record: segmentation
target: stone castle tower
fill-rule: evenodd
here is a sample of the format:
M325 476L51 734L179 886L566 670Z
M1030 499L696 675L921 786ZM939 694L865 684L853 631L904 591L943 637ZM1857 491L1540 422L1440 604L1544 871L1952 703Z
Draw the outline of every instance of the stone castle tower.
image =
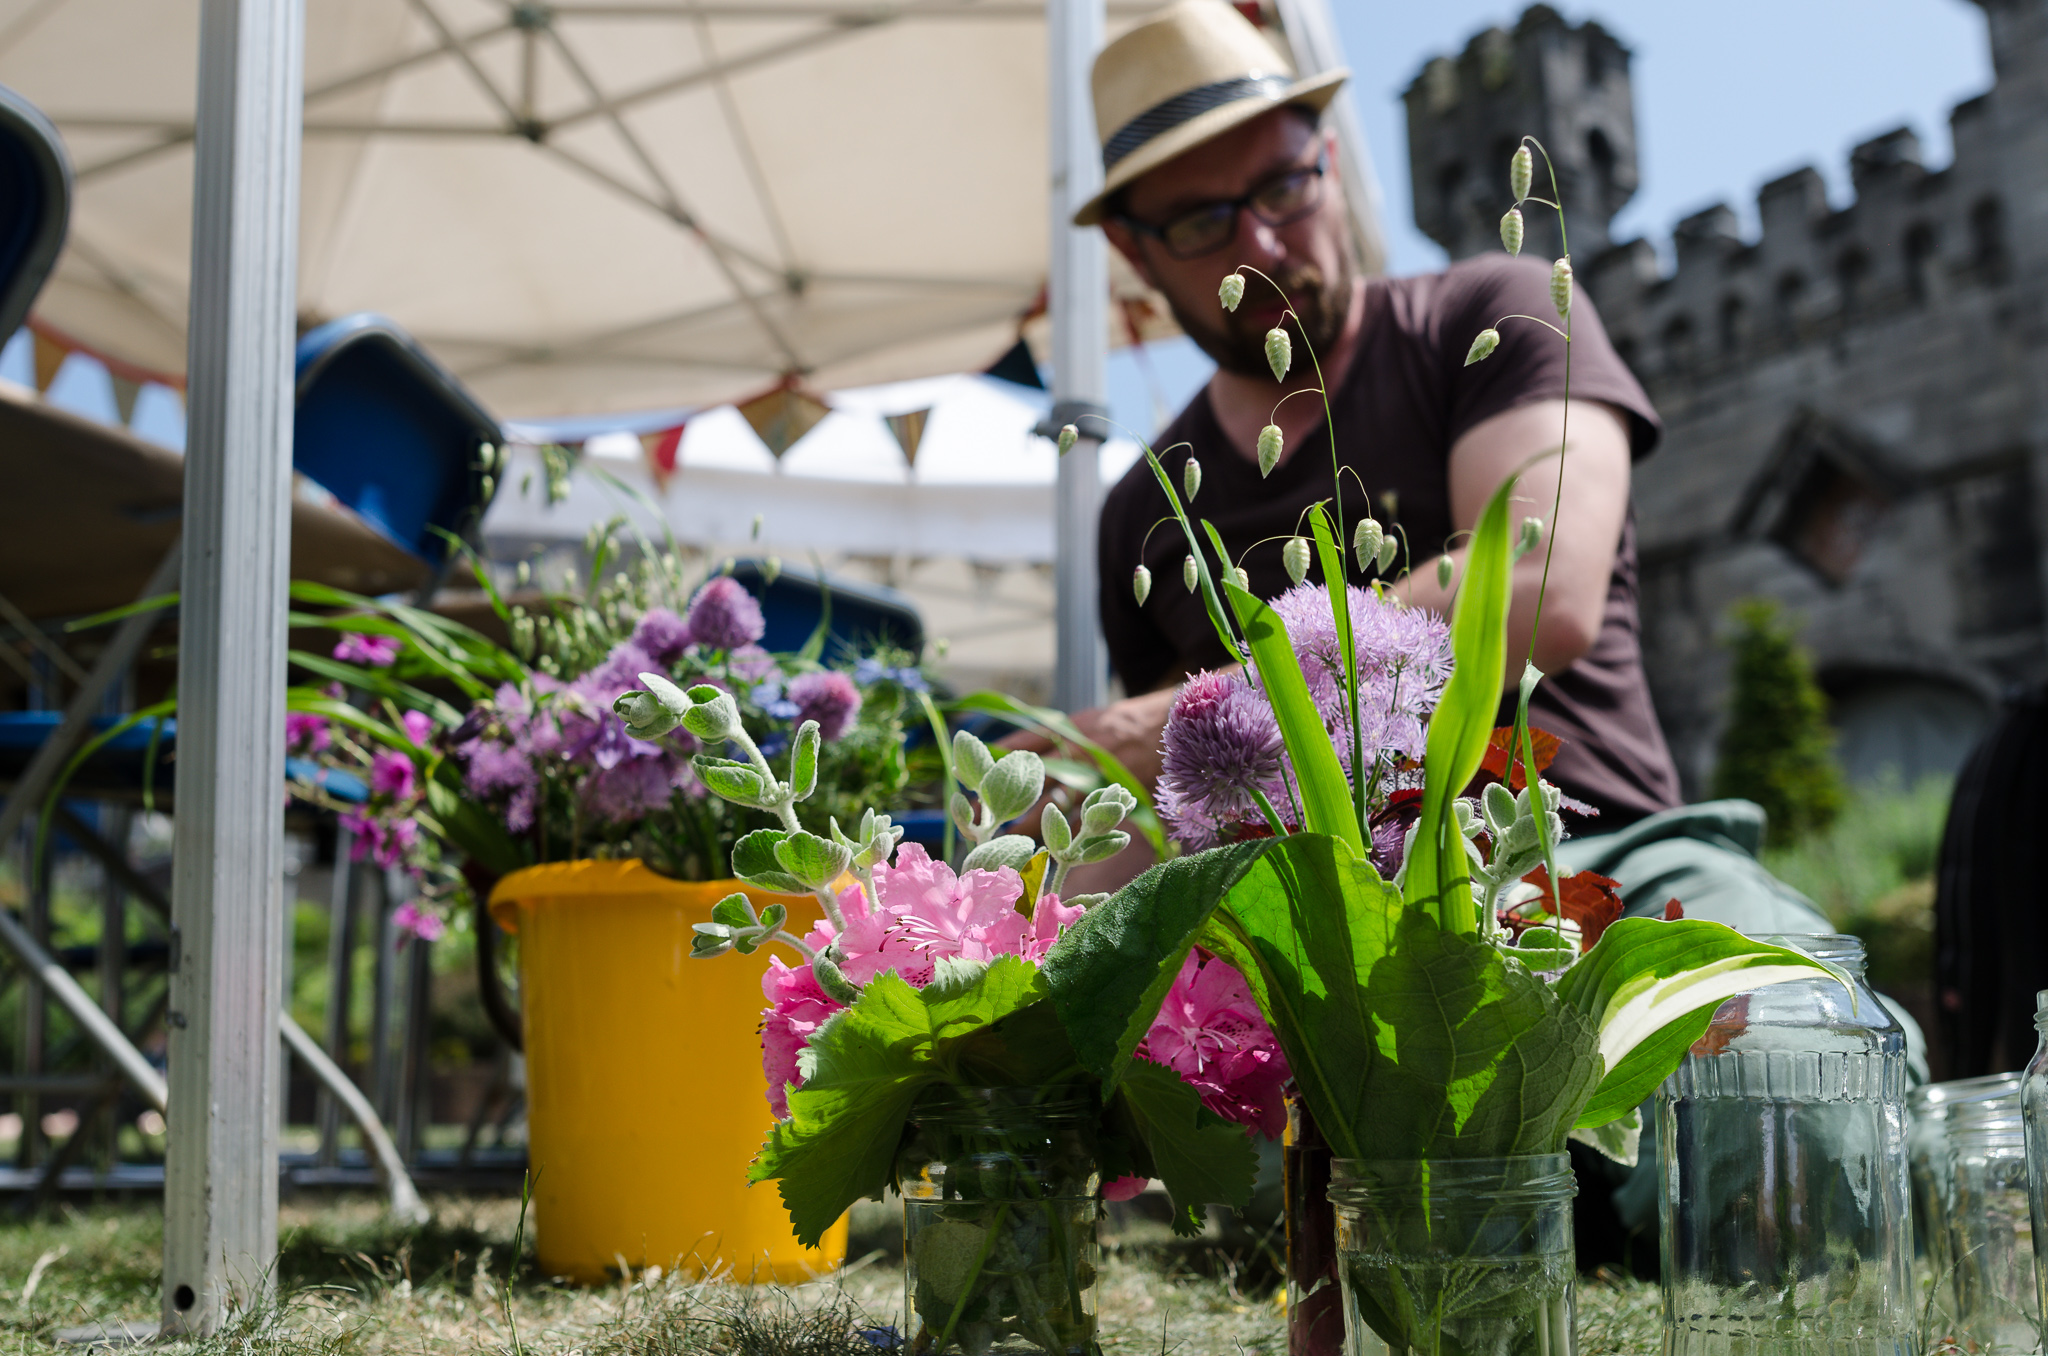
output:
M1720 204L1677 223L1670 275L1646 240L1608 245L1605 224L1635 183L1626 50L1593 22L1572 28L1544 5L1528 10L1513 32L1481 33L1459 58L1431 61L1408 92L1418 224L1458 257L1494 247L1506 150L1522 130L1535 130L1581 188L1564 182L1577 273L1667 423L1662 450L1636 468L1635 501L1642 550L1644 653L1659 711L1691 796L1705 795L1725 703L1728 659L1718 643L1730 605L1751 595L1776 597L1798 622L1831 697L1850 775L1952 771L2006 689L2048 677L2048 569L2040 512L2048 503L2048 0L1977 0L1988 21L1996 85L1952 110L1953 163L1930 171L1908 127L1868 140L1850 155L1854 202L1836 210L1810 167L1775 179L1759 192L1760 236L1743 239L1734 212Z

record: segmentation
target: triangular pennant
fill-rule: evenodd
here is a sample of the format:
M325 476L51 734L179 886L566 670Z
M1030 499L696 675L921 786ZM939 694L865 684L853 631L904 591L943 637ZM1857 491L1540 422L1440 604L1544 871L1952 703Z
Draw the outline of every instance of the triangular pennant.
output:
M793 380L738 405L737 409L777 460L826 416L831 410L823 401L796 386Z
M124 427L131 423L142 383L110 371L110 378L120 422Z
M679 446L686 425L679 424L671 428L639 435L647 467L659 490L665 494L669 480L677 469Z
M885 421L903 451L907 464L914 469L916 456L931 410L931 406L899 414L885 416Z
M36 330L33 334L33 361L35 386L38 392L46 392L57 374L68 354L67 349Z

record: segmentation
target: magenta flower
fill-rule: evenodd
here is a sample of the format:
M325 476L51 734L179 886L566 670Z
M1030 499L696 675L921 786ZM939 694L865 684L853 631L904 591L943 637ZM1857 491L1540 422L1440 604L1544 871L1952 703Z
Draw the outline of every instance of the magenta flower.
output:
M330 726L326 718L315 714L299 713L288 713L286 717L287 744L289 748L310 753L316 753L329 747L332 741Z
M407 900L394 909L392 919L394 926L402 931L429 943L437 939L445 932L445 922L439 915L430 910L420 908L416 902Z
M393 664L403 644L395 637L347 632L331 653L334 659L376 667L387 667Z
M761 1037L766 1096L778 1120L788 1115L787 1092L802 1082L798 1057L820 1025L841 1007L822 992L808 963L791 968L778 957L771 957L762 985L770 1006L763 1013Z
M692 642L714 650L732 651L759 641L765 633L765 624L759 604L743 586L729 576L718 576L706 582L693 599L688 612L687 625Z
M780 679L780 667L772 654L756 644L748 644L737 648L728 654L727 661L734 677L749 685Z
M802 675L789 683L786 694L787 700L797 707L797 723L813 720L819 722L822 739L836 742L852 723L862 706L862 698L852 679L840 671L822 671Z
M1138 1047L1139 1055L1177 1071L1214 1113L1273 1138L1279 1138L1286 1122L1282 1090L1291 1073L1285 1057L1241 975L1222 961L1191 952L1165 999L1157 1018Z
M432 718L420 711L406 711L402 717L402 723L407 736L414 744L425 747L435 728Z
M1277 811L1287 802L1283 776L1284 748L1278 726L1264 694L1242 676L1203 671L1187 681L1175 698L1163 735L1164 755L1156 803L1172 837L1191 850L1206 849L1234 835L1245 825L1265 826L1254 792L1262 793Z
M664 667L671 665L679 658L692 639L690 628L684 619L667 609L657 607L649 610L641 616L631 637L631 643Z
M374 756L370 774L370 783L373 794L399 800L408 799L413 793L415 782L415 769L412 760L406 755L393 751L382 751Z

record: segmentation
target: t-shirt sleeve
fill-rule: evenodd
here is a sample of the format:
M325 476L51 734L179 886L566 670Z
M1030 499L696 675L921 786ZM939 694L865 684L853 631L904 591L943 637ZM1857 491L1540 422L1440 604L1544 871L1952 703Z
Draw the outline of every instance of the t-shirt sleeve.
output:
M1567 345L1556 333L1533 320L1502 318L1521 314L1560 324L1550 293L1550 267L1538 260L1493 253L1457 263L1444 275L1442 301L1436 316L1441 357L1452 372L1450 442L1488 418L1534 400L1563 398L1567 389ZM1627 414L1633 458L1639 461L1653 450L1661 435L1661 422L1640 384L1616 352L1584 288L1574 288L1568 389L1572 398L1605 401ZM1502 340L1491 357L1466 367L1463 362L1473 340L1487 326L1497 326Z
M1112 669L1121 680L1127 695L1138 695L1155 687L1174 670L1174 648L1138 604L1131 589L1135 568L1140 562L1140 534L1131 531L1130 485L1120 483L1105 499L1098 524L1097 560L1099 593L1099 616Z

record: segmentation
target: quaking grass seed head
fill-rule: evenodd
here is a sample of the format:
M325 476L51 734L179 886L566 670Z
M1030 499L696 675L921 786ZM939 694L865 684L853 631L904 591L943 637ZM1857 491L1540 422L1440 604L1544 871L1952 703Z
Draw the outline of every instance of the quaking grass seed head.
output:
M1135 600L1142 607L1147 600L1151 589L1152 579L1149 569L1140 563L1134 570L1132 587Z
M1219 300L1226 311L1233 312L1237 309L1245 293L1246 281L1242 273L1232 272L1223 278L1219 287Z
M1383 537L1379 549L1376 564L1378 573L1385 575L1390 571L1398 554L1399 546L1399 539L1390 533Z
M1186 462L1183 469L1183 488L1184 498L1191 503L1198 494L1202 481L1202 471L1199 461L1191 455Z
M1497 329L1489 327L1479 332L1471 344L1463 366L1470 366L1489 357L1498 347L1501 337Z
M1309 540L1300 536L1294 536L1287 541L1283 548L1283 563L1291 580L1297 585L1303 582L1309 569L1311 554Z
M1563 257L1554 262L1551 274L1550 286L1553 303L1561 317L1568 316L1573 300L1573 272L1569 257Z
M1452 557L1447 554L1438 558L1436 573L1439 587L1448 589L1454 577L1455 567Z
M1518 256L1522 245L1524 234L1524 221L1519 208L1511 208L1502 218L1500 224L1500 233L1504 249L1510 256Z
M1514 200L1518 204L1529 196L1533 179L1533 153L1525 142L1517 148L1511 157L1510 174L1510 187Z
M1383 532L1376 520L1370 517L1363 517L1354 531L1353 547L1361 573L1371 569L1378 556L1383 540Z
M1199 574L1197 562L1193 555L1189 554L1184 559L1182 571L1182 577L1185 589L1192 594L1199 584Z
M1284 329L1276 327L1268 331L1265 341L1265 353L1276 382L1284 380L1291 366L1291 340Z
M1248 592L1250 583L1247 571L1240 567L1233 567L1230 572L1231 578L1238 588Z
M1058 454L1062 457L1071 450L1078 438L1078 429L1074 424L1068 423L1059 430L1056 443Z
M1282 431L1277 425L1269 424L1260 431L1257 443L1258 464L1262 478L1269 476L1281 458L1284 448L1284 439Z

